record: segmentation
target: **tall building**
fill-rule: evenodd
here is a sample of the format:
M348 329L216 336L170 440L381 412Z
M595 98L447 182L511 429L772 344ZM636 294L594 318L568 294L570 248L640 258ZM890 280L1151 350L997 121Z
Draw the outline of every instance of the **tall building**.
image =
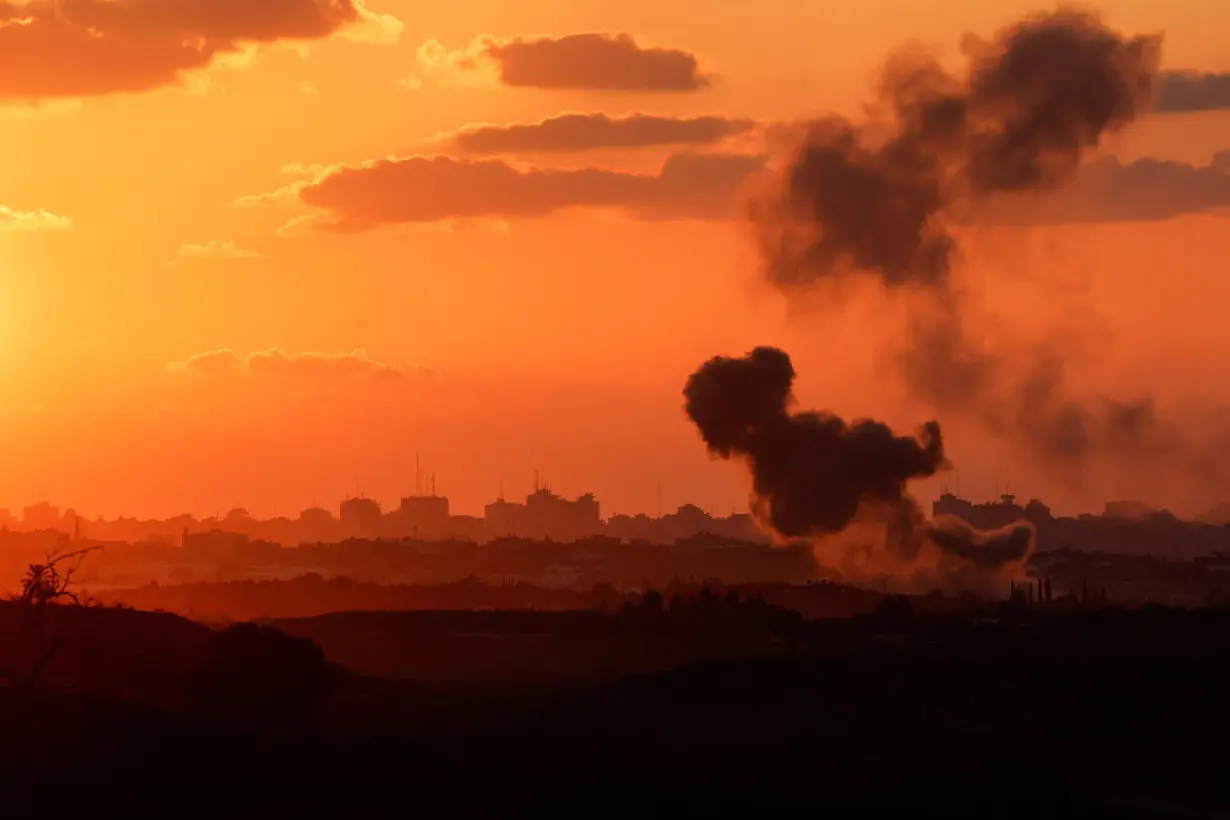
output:
M1008 494L1001 495L999 500L995 502L976 504L945 491L933 505L933 517L948 515L958 518L979 529L993 529L1010 525L1026 519L1039 527L1053 519L1050 509L1040 501L1032 499L1023 507L1016 503L1015 496Z
M445 535L450 523L450 509L448 497L433 495L408 496L401 499L398 514L400 521L400 529L417 537L431 537Z
M25 507L22 512L22 522L25 529L30 531L47 530L58 530L61 522L59 508L46 502L39 503Z
M301 511L298 520L300 540L311 543L321 543L326 542L335 537L338 522L331 512L326 509L318 507L311 507Z
M484 521L489 534L494 537L514 536L523 535L527 527L525 512L525 504L514 503L501 498L484 506Z
M381 531L382 515L379 503L373 499L359 497L345 500L340 506L340 521L345 534L349 536L370 537L377 535Z
M66 510L61 518L59 529L63 532L72 534L74 541L79 540L81 536L81 519L76 510L71 508Z
M585 494L571 502L543 487L527 496L525 504L517 504L501 499L485 507L485 516L489 531L493 537L512 536L570 541L602 532L599 503L593 494Z

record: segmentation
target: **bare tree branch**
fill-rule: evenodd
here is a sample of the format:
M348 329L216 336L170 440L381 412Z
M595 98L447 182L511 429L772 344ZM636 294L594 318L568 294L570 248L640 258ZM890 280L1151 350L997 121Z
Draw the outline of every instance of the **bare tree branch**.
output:
M61 647L62 624L58 605L65 601L77 606L83 606L82 598L72 587L74 577L88 554L103 547L94 546L62 553L48 553L43 563L29 565L21 584L21 592L11 599L22 608L25 622L32 628L37 644L37 656L20 687L27 689L35 684L52 658ZM16 675L0 673L0 679L14 685Z

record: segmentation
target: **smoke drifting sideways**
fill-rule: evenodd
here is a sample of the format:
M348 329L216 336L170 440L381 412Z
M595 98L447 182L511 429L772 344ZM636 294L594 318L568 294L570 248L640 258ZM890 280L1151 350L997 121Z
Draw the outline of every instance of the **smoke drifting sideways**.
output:
M971 284L954 277L960 256L958 230L1007 197L1053 191L1073 179L1087 153L1151 108L1160 59L1160 36L1123 37L1091 14L1065 8L1023 19L986 42L967 39L968 70L958 77L928 58L905 52L886 62L879 94L888 122L857 123L835 116L810 123L787 163L748 208L769 281L788 296L814 291L833 298L841 288L819 289L868 277L907 306L895 361L910 395L943 413L977 418L990 432L1073 478L1090 459L1108 459L1117 465L1170 463L1205 482L1214 463L1205 449L1187 440L1183 426L1162 418L1151 399L1084 398L1073 391L1064 368L1071 352L1055 340L1015 351L988 348L988 327L972 327Z
M959 520L945 517L929 523L906 486L910 480L932 476L949 467L938 422L926 422L915 436L899 436L883 423L870 420L848 422L830 413L793 411L795 370L787 353L775 348L761 347L740 358L714 357L692 374L684 387L685 409L712 454L723 459L744 461L751 472L753 487L752 509L761 525L782 538L810 539L816 546L818 560L855 581L888 575L923 587L982 588L1022 568L1035 546L1035 532L1027 521L994 532L978 532Z

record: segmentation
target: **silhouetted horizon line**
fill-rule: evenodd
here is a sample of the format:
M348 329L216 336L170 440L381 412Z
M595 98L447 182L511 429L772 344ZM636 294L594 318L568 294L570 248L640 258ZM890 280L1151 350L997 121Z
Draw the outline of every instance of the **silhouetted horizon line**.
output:
M25 523L32 517L47 522L54 513L59 523L74 519L86 522L119 522L164 523L176 521L191 521L196 523L249 521L255 523L303 521L305 515L324 513L339 521L347 504L356 501L375 502L382 517L405 515L408 502L437 500L444 502L447 511L448 495L420 492L400 497L390 505L363 493L347 494L332 507L317 503L315 499L292 516L275 513L265 516L253 516L247 507L239 506L204 514L186 511L164 516L131 514L127 513L88 515L71 506L43 499L24 505L0 506L0 526ZM1136 499L1116 499L1104 501L1101 511L1090 509L1054 518L1077 518L1085 516L1134 517L1165 515L1182 520L1199 522L1211 517L1222 517L1230 521L1230 501L1215 504L1203 513L1188 516L1180 515L1167 508ZM657 511L612 512L598 517L598 521L609 522L615 519L645 519L656 521L696 511L716 520L755 517L750 505L742 509L732 504L729 514L720 514L715 506L683 501L671 511L664 511L659 502ZM1036 497L1026 497L997 490L981 499L953 492L950 485L942 485L936 501L943 504L946 499L971 504L975 507L1019 507L1022 511L1039 504L1046 514L1052 515L1052 508ZM526 502L510 500L502 493L483 505L482 514L447 512L447 518L484 520L497 505L524 507ZM601 503L594 492L585 492L571 498L548 488L545 483L540 483L525 499L544 496L568 503L588 499Z

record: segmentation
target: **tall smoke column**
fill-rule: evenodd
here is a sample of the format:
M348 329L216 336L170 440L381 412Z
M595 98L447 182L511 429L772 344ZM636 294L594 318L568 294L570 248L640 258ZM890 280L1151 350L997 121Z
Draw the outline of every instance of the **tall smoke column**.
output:
M909 479L929 477L948 467L938 422L925 423L916 436L899 436L883 423L867 420L850 423L829 413L792 412L795 372L789 356L779 349L760 347L741 358L716 357L703 364L688 380L684 390L685 410L714 456L745 461L753 476L754 510L760 522L782 536L815 538L841 534L858 521L870 520L883 526L889 563L898 568L915 564L929 548L939 552L944 575L973 574L985 577L1025 559L1033 547L1033 528L1026 524L991 533L979 533L953 520L927 524L917 503L905 489Z
M871 277L905 300L910 310L899 360L903 380L912 393L945 413L973 413L993 434L1028 444L1030 453L1076 467L1088 457L1106 455L1121 459L1166 457L1187 467L1210 464L1173 426L1158 418L1150 399L1078 401L1065 384L1063 352L1054 344L1012 354L986 350L973 331L952 271L960 251L954 227L977 221L982 210L1003 194L1050 191L1074 178L1086 153L1150 108L1160 57L1159 36L1121 37L1090 14L1066 8L1022 20L987 42L968 42L969 70L962 76L951 75L934 62L911 55L895 56L884 69L881 96L892 116L888 127L857 124L836 116L809 124L798 150L765 194L751 202L750 213L770 282L788 294L853 277Z

